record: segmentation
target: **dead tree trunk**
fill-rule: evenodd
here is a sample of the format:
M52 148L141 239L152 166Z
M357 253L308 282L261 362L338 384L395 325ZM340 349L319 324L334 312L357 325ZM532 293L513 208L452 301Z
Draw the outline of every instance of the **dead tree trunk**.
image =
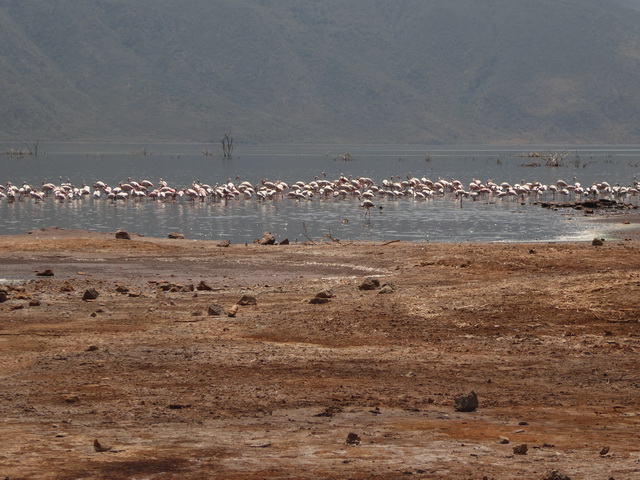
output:
M233 147L233 143L234 139L229 135L231 134L226 133L221 140L221 142L223 153L223 157L226 158L230 158L232 155Z

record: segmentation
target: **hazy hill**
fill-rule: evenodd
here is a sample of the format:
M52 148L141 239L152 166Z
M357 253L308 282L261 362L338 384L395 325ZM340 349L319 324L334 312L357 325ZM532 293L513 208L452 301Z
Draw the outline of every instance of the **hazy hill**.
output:
M0 137L6 139L77 140L158 140L215 141L228 131L240 142L368 142L499 143L510 142L637 143L640 139L640 8L639 0L364 0L0 0Z

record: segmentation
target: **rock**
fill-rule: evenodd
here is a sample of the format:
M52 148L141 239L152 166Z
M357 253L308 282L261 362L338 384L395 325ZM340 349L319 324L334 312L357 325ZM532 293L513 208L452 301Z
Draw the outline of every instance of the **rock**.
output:
M394 288L387 284L383 286L378 293L381 294L389 294L394 292Z
M129 293L129 288L123 285L119 284L116 287L116 292L124 294L125 293Z
M222 316L226 315L226 312L224 307L218 304L213 304L213 303L209 305L208 310L208 315L213 316Z
M94 300L98 298L99 294L94 288L88 288L84 293L82 299L86 301L87 300Z
M329 302L329 298L317 297L315 297L309 300L310 305L311 304L324 304Z
M230 317L235 317L239 309L239 305L235 304L236 305L231 306L227 312L227 316Z
M8 297L8 295L6 291L0 291L0 303L7 301Z
M257 305L257 300L255 296L251 295L245 294L238 300L237 304L241 306L253 305Z
M463 412L470 412L474 411L478 408L479 404L478 400L477 395L473 390L469 394L457 397L454 402L454 407L456 411Z
M316 294L316 298L328 299L333 297L334 295L333 290L330 288L326 288Z
M93 443L94 449L97 452L108 452L112 450L112 446L103 445L99 440L95 439Z
M54 276L54 272L50 269L46 269L46 270L39 272L36 273L36 276Z
M168 234L168 238L171 239L183 239L185 238L184 234L177 232L172 232Z
M269 232L265 232L262 238L256 240L255 243L257 243L260 245L274 245L276 242L276 236Z
M572 479L568 476L563 474L557 471L550 471L544 478L543 476L543 480L570 480Z
M115 236L116 239L124 239L129 240L131 239L130 234L126 231L121 229L121 230L116 231Z
M224 240L220 242L215 245L219 247L225 247L223 248L229 247L231 243L230 240Z
M521 444L513 447L513 453L515 454L522 455L526 455L528 450L528 448L527 444Z
M201 291L209 291L213 290L213 288L207 284L203 279L196 287L196 290Z
M501 436L497 438L499 439L498 440L497 443L502 444L509 444L510 442L510 441L507 437Z
M30 307L34 307L41 306L41 302L40 301L36 299L33 299L29 301L29 305Z
M279 245L289 245L290 242L289 242L288 238L286 238L280 242L279 241Z
M380 287L380 283L379 279L372 277L368 277L357 287L361 290L374 290Z
M355 433L349 433L346 440L346 443L350 445L358 445L361 443L361 439L359 435Z
M595 237L592 241L592 245L595 246L602 246L604 244L603 240L596 238Z
M606 446L604 447L603 447L599 453L599 455L604 456L608 454L610 449L610 447Z

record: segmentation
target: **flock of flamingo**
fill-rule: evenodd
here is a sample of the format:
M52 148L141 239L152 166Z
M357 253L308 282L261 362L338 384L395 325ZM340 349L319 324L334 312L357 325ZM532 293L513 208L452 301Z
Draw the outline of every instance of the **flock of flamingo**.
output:
M39 202L51 198L59 202L77 201L89 197L117 202L152 200L165 202L182 201L200 202L211 201L227 201L239 199L265 201L281 198L287 198L299 201L308 201L316 198L357 199L367 212L379 202L386 199L407 198L419 201L424 201L437 197L449 196L460 200L464 198L488 201L504 200L525 201L587 199L606 198L620 200L639 195L640 183L634 178L632 184L627 186L612 185L604 181L583 187L575 178L573 184L559 179L555 184L543 184L539 182L499 183L489 180L485 182L475 179L465 186L461 181L440 179L433 181L424 177L420 178L409 175L404 178L396 175L378 184L368 177L348 177L341 174L336 180L329 180L324 173L321 178L316 177L311 181L298 181L291 183L264 180L254 185L237 177L235 183L231 180L213 186L197 181L186 187L173 186L161 179L155 184L148 180L135 181L130 178L112 187L101 181L95 181L91 187L85 183L76 187L68 181L57 184L43 181L41 186L36 188L25 183L20 186L7 182L4 186L0 184L0 198L12 202L28 200Z

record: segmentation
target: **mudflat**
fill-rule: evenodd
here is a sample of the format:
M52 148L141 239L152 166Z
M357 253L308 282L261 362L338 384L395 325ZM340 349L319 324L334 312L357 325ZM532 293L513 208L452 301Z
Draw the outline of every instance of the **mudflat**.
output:
M0 474L9 479L337 478L368 479L444 478L455 479L640 478L640 242L636 237L602 242L514 244L356 243L333 241L285 245L222 245L217 242L144 238L116 239L114 235L49 229L18 236L0 236L0 332L0 426L3 440L0 452ZM477 408L458 412L454 400L473 391L477 396Z

